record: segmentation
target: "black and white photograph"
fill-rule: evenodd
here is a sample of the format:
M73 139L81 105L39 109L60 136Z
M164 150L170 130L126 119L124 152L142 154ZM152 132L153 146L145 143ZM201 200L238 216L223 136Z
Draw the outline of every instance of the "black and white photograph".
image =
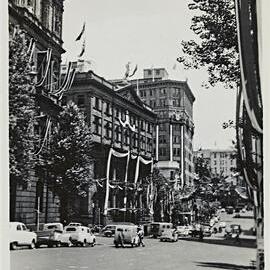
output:
M1 61L1 78L6 84L1 84L1 122L1 231L0 268L14 270L67 270L78 269L101 270L226 270L267 269L267 217L269 220L269 187L267 170L269 129L266 102L269 97L267 42L267 1L257 0L75 0L5 0L1 5L4 15L1 30L1 56L5 55Z

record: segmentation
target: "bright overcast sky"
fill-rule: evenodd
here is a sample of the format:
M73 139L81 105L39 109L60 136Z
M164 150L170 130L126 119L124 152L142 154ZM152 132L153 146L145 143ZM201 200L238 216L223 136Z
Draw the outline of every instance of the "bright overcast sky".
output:
M188 79L188 83L196 98L194 105L194 119L195 126L194 145L196 150L199 146L205 148L209 147L226 148L231 146L231 141L234 137L234 130L222 130L222 122L235 118L235 91L225 89L221 86L206 90L201 87L202 82L207 79L207 73L202 71L185 71L179 63L176 70L172 69L181 50L180 41L195 38L190 28L192 11L188 10L187 5L188 1L182 0L117 0L111 1L107 0L65 0L63 33L64 47L67 51L63 58L63 63L67 60L75 60L81 49L82 42L74 42L81 29L85 20L86 24L85 38L86 42L86 51L83 58L92 61L92 68L95 73L107 79L123 78L125 70L125 64L130 61L133 66L138 63L138 71L135 77L142 77L143 68L158 67L165 67L169 73L170 78L182 80Z

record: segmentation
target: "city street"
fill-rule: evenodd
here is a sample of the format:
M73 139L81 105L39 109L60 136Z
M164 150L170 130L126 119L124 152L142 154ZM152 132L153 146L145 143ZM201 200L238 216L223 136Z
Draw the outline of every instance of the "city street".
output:
M210 244L198 242L180 240L175 243L171 243L161 242L157 239L145 239L146 247L132 248L128 247L124 249L120 248L115 248L112 244L113 238L108 238L98 237L97 241L99 244L94 247L88 247L84 248L78 247L64 248L42 248L34 250L19 250L11 252L11 270L44 270L48 269L52 270L83 269L98 269L102 270L121 269L143 269L147 270L182 269L186 270L199 269L248 269L251 259L255 258L256 249L234 247L230 246Z
M113 245L113 238L101 237L97 236L97 245L93 247L80 248L82 247L43 248L32 250L24 249L11 252L11 270L32 270L83 269L98 269L102 270L121 269L145 269L149 270L166 269L182 269L186 270L199 269L237 269L235 270L249 269L250 261L255 259L256 252L256 248L247 248L243 246L238 246L226 245L221 242L217 244L212 240L216 239L221 236L213 236L206 238L201 242L197 240L180 240L175 243L171 243L161 242L157 239L153 239L145 238L146 247L133 248L129 247L124 249L120 248L116 249ZM249 229L253 224L253 220L249 218L238 219L221 212L221 220L231 223L241 224L242 228L245 230Z

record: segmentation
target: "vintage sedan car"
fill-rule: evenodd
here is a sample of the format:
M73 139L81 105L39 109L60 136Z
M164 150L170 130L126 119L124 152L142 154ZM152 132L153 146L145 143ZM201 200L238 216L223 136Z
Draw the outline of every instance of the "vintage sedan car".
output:
M160 241L165 241L174 242L178 241L178 235L177 230L173 229L164 229L160 237Z
M45 223L42 231L38 231L36 232L37 236L37 242L36 246L39 247L43 245L47 245L49 247L57 246L57 247L61 246L60 238L63 232L63 224L61 223Z
M137 247L139 244L139 237L137 233L137 228L139 228L135 225L117 225L115 231L114 239L114 243L115 247L119 247L120 246L124 247L126 243L127 244L130 244L132 248L133 247Z
M116 225L108 225L104 227L101 232L102 232L103 235L107 237L113 237L111 236L115 235Z
M60 241L62 245L67 246L75 245L84 247L88 245L94 246L96 244L96 240L95 235L91 232L90 228L83 226L66 226L63 233L60 237Z
M188 226L177 226L176 229L179 237L188 237L190 234L190 230Z
M210 237L212 234L211 227L209 226L204 226L203 231L203 236L208 237Z
M14 250L19 246L27 246L31 249L35 248L37 240L37 236L36 233L32 232L30 232L24 224L20 222L10 222L10 237L9 235L10 241L10 249Z

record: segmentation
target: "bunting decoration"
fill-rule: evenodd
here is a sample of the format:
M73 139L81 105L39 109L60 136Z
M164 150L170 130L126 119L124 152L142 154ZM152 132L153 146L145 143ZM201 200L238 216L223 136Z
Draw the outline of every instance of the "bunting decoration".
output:
M39 155L43 149L47 140L48 137L51 124L51 117L49 116L46 121L45 134L43 138L41 146L39 150L35 153L33 154L35 155Z
M38 87L42 86L45 81L47 77L51 61L52 49L50 48L46 51L46 56L45 60L46 62L45 71L39 82L37 82L36 87ZM44 53L40 51L39 53Z
M131 127L129 115L128 111L126 111L126 117L125 122L122 121L120 116L118 119L121 125L125 128L127 127L125 126L129 127L132 132L136 131L135 130L135 125L132 125Z
M83 35L85 31L86 26L85 21L82 28L82 29L75 41L79 41Z

